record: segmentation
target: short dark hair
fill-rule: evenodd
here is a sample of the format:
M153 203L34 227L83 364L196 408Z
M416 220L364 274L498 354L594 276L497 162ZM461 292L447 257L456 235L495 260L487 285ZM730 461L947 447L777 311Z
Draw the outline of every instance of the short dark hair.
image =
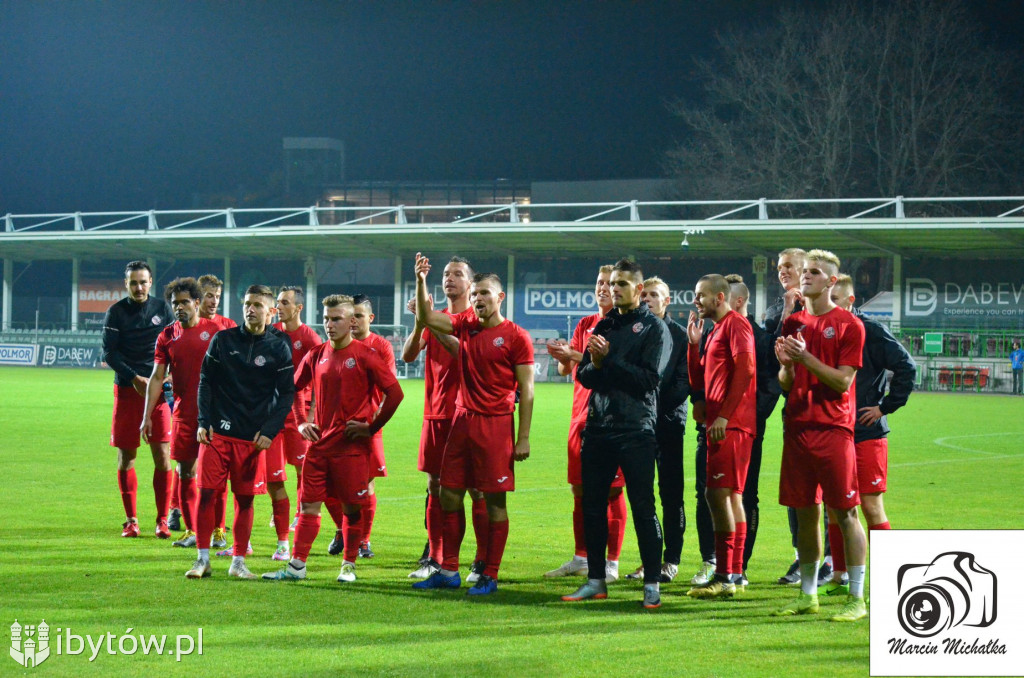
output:
M369 309L370 313L373 313L373 307L371 299L368 295L360 293L360 294L353 295L352 300L353 305L356 306L365 305Z
M457 264L464 264L472 275L473 269L472 265L469 260L463 257L455 255L449 259L448 264L456 263Z
M634 283L642 283L644 279L643 273L639 264L634 261L627 258L622 258L613 265L612 270L614 272L627 273Z
M279 295L284 292L293 292L294 294L296 304L304 304L304 291L302 286L294 285L286 285L280 287L278 293Z
M125 278L128 279L133 271L144 270L148 272L151 279L153 278L152 270L148 263L142 260L135 260L128 263L125 268Z
M202 297L202 293L198 282L192 277L186 277L182 278L177 278L173 280L166 286L164 296L167 301L171 302L176 294L183 292L188 292L192 300L199 301Z
M245 292L245 296L252 295L258 295L266 297L273 302L275 297L271 288L265 285L257 284L253 284L248 287Z
M499 288L499 290L503 291L503 285L499 276L495 273L478 273L473 275L471 280L472 284L476 284L489 281L495 283Z

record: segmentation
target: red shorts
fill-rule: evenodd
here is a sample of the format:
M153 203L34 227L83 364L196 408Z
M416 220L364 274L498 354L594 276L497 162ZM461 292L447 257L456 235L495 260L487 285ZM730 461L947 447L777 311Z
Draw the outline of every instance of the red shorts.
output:
M368 502L369 456L361 446L356 452L326 455L315 454L307 457L303 465L298 496L301 503L315 503L333 499L348 504L364 504Z
M171 455L172 459L179 462L190 463L197 460L200 446L197 437L198 422L193 421L187 422L174 418L172 422Z
M382 433L379 431L371 437L371 454L369 462L369 479L387 476L387 470L385 460Z
M725 438L720 441L707 440L707 463L706 488L730 488L735 493L743 493L750 461L753 438L749 433L736 429L727 429Z
M133 450L139 448L141 441L140 429L145 411L145 398L130 386L121 386L114 384L114 401L110 445L114 447ZM169 407L161 395L158 403L151 416L152 428L151 443L165 443L171 441L171 416Z
M418 469L436 477L440 475L445 446L451 429L451 419L436 419L432 420L424 419L422 427L418 463Z
M505 492L515 490L513 463L514 444L513 439L513 414L485 416L459 408L456 412L443 457L440 480L442 486L457 489L474 488L481 492Z
M582 486L582 466L580 453L582 442L582 434L586 424L586 421L572 421L570 425L568 440L568 481L570 485ZM624 476L619 468L612 482L611 488L620 488L625 486Z
M852 435L840 429L804 429L793 431L785 431L780 476L780 504L796 508L807 507L824 502L831 508L845 510L860 505L857 482L856 457Z
M887 437L859 442L855 444L857 474L860 495L886 492L887 484L887 464L888 452Z
M198 488L219 490L225 487L226 481L230 478L232 492L237 495L254 495L266 493L264 453L256 450L254 443L250 440L242 440L214 433L210 445L200 443L198 461Z

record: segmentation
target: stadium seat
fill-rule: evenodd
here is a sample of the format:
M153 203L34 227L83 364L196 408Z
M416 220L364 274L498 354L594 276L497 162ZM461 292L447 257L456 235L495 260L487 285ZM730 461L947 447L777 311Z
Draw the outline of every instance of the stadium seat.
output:
M988 385L990 373L990 368L981 368L979 373L978 386L979 390L987 387Z
M950 389L953 382L953 371L948 367L942 367L938 373L938 386Z
M962 374L962 387L965 391L968 388L978 389L978 378L979 370L975 367L964 367Z

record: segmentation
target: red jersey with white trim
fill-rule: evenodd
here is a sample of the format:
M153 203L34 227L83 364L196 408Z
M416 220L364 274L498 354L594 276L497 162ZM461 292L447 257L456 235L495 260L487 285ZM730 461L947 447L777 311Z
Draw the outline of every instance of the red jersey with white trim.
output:
M294 331L286 330L283 323L279 322L272 325L287 336L292 350L293 365L298 366L306 354L313 348L324 342L315 330L306 324L302 324ZM311 390L307 388L296 392L296 399L301 398L304 407L303 412L307 411L311 398ZM296 428L297 424L293 413L289 413L284 425L289 428Z
M700 358L703 368L706 405L706 422L713 422L718 418L736 369L735 356L745 353L755 356L753 331L749 322L731 309L720 321L715 323L707 338L704 355ZM752 436L756 435L756 374L754 374L737 406L728 420L727 428L745 431Z
M569 345L572 350L583 353L587 352L587 344L595 326L604 317L599 313L582 318L576 325ZM584 387L576 378L576 372L579 365L575 364L573 368L574 385L571 421L585 423L587 418L591 390Z
M228 329L237 327L237 323L233 320L227 317L217 314L208 319L217 324L219 329Z
M320 440L310 444L308 455L329 455L343 450L347 442L344 433L348 420L372 422L377 409L372 403L374 388L384 389L397 384L397 379L378 354L362 342L353 340L344 349L334 349L330 343L322 343L308 352L295 372L295 385L297 391L311 384L315 405L314 421L320 428Z
M495 327L485 328L475 314L468 316L458 315L452 317L453 335L460 341L459 354L460 387L456 402L457 406L482 415L491 416L509 414L514 411L515 394L518 383L515 377L515 368L519 365L532 365L534 361L532 342L527 332L507 319Z
M175 399L173 417L178 420L196 424L198 420L198 389L201 367L210 342L213 336L221 328L213 320L200 317L193 328L184 328L179 321L168 326L159 334L155 345L154 362L168 367L172 377Z
M806 350L825 365L835 368L844 365L860 369L866 332L861 321L848 311L835 307L820 317L803 310L789 316L783 324L781 336L795 335L799 331L806 343ZM853 434L856 417L855 381L846 392L840 394L819 380L804 366L796 364L793 385L786 399L785 412L785 425L800 428L841 428Z
M460 381L460 373L458 367L459 355L452 356L428 328L421 334L426 347L425 366L424 370L425 382L424 420L451 420L454 416ZM462 316L467 318L476 316L472 308L467 308L462 312L454 315L444 308L441 312L453 317Z

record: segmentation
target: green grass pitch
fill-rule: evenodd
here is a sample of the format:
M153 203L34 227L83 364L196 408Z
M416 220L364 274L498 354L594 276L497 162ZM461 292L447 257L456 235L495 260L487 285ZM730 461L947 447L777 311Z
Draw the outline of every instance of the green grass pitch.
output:
M609 586L609 600L575 604L558 601L582 580L544 580L541 575L571 556L571 497L565 481L565 444L571 396L568 384L538 384L531 458L517 467L517 491L509 499L511 529L497 595L471 601L461 592L413 592L408 578L423 545L424 476L415 469L422 408L422 381L402 381L407 398L384 433L390 477L378 481L379 506L372 539L378 557L358 562L358 582L344 586L334 582L341 560L325 555L332 529L323 529L308 564L310 577L303 583L244 582L227 578L228 559L215 558L213 578L198 582L183 579L195 555L152 537L151 461L144 450L138 463L141 540L120 539L121 508L116 486L115 451L108 446L112 372L0 367L0 565L5 575L0 596L0 623L47 624L85 635L122 634L204 634L203 656L108 655L50 656L32 675L432 675L855 676L868 675L868 624L835 625L818 618L778 619L768 615L797 591L773 584L792 559L785 514L776 501L781 432L776 414L766 437L761 483L761 524L746 596L731 602L700 602L684 596L690 575L698 568L692 497L693 432L685 443L688 527L679 581L663 587L663 608L648 613L639 606L639 585L623 580ZM918 393L892 419L888 512L895 528L1020 528L1020 487L1024 486L1024 401L1014 397ZM258 497L250 568L257 573L275 569L269 500ZM624 574L640 564L632 528L628 528L621 569ZM0 676L27 673L8 656L2 656ZM471 529L463 546L463 563L471 560L474 543Z

